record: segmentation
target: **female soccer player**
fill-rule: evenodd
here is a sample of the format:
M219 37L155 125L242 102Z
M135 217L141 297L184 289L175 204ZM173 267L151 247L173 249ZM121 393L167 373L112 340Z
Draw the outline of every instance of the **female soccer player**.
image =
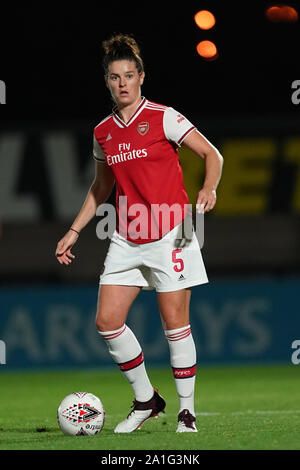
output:
M196 368L196 352L189 319L189 308L192 286L208 282L198 242L194 232L188 241L178 246L178 239L185 237L179 232L188 215L186 209L188 201L177 151L179 145L185 145L205 161L205 180L197 198L197 208L204 213L210 211L216 203L216 190L221 176L223 160L217 149L183 116L172 108L151 102L141 96L141 89L145 76L143 63L137 43L131 36L119 34L102 43L105 51L103 62L106 83L115 105L111 114L100 122L94 129L94 140L95 178L82 207L70 229L57 245L56 256L61 264L69 265L74 257L70 250L78 239L80 232L95 215L98 206L106 201L116 183L117 228L112 237L109 249L100 278L96 323L98 330L108 347L109 352L131 385L134 393L133 409L124 421L117 425L114 433L129 433L139 428L148 419L165 410L166 403L152 385L146 372L142 349L132 330L125 323L129 309L142 288L155 288L163 327L170 351L170 360L179 400L179 408L177 432L197 432L194 405L194 392Z

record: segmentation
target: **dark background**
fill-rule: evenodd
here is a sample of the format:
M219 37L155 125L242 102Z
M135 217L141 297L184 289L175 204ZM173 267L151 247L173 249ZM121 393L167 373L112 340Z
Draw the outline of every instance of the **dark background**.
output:
M7 82L7 103L4 116L5 120L32 119L101 118L110 108L110 99L104 85L101 63L102 53L101 42L115 32L133 33L141 46L147 74L143 92L149 99L176 107L186 113L225 116L229 114L298 113L290 99L290 83L299 76L298 46L299 42L299 22L286 24L272 23L265 18L265 8L274 3L265 1L247 2L198 2L190 1L185 3L163 2L148 3L142 2L74 2L70 4L35 3L16 6L2 17L1 36L1 79ZM202 39L212 39L219 49L219 60L206 63L196 52L196 44ZM193 17L198 10L207 8L215 14L216 24L212 30L202 31L196 26ZM298 2L287 2L296 7Z
M71 132L76 144L78 169L82 184L88 189L93 176L86 171L90 163L92 130L111 110L111 100L103 79L101 42L115 32L132 33L140 44L145 64L146 77L142 92L150 100L173 107L190 119L222 152L224 139L265 138L273 139L277 146L272 165L272 180L269 187L269 201L264 213L234 215L234 203L229 217L221 217L213 212L206 217L204 255L210 275L286 275L300 272L299 214L290 207L296 189L298 166L284 157L286 138L300 136L299 106L292 103L292 82L300 78L300 63L298 56L300 23L272 23L265 17L265 9L274 3L266 1L246 2L96 2L81 3L29 3L4 7L1 22L1 58L0 79L6 82L7 104L0 107L0 127L3 136L20 133L24 136L22 164L14 188L17 197L35 194L40 202L40 218L33 223L25 220L0 217L2 224L0 278L5 282L51 281L58 282L96 282L101 262L97 259L91 263L96 251L104 254L108 246L95 238L95 220L81 234L80 257L70 270L62 269L53 256L58 239L65 233L73 219L61 220L57 215L57 204L51 192L45 154L45 135L52 130ZM197 55L196 46L203 39L214 40L220 54L216 61L205 61ZM202 31L194 23L194 14L201 9L208 9L216 15L216 25L212 30ZM219 200L227 193L228 177L221 181L218 193ZM259 183L256 187L243 189L251 195L260 190ZM260 163L253 159L249 166L257 165L258 172ZM283 2L298 8L299 2ZM3 165L0 180L6 178ZM7 169L10 156L5 155Z

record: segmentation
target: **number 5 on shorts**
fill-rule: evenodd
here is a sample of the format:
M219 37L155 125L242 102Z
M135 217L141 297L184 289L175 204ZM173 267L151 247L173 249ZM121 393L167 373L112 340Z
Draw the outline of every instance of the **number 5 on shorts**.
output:
M176 264L175 265L173 268L176 272L180 272L183 271L184 267L184 263L182 258L178 258L177 255L182 252L182 249L174 249L172 252L172 262Z

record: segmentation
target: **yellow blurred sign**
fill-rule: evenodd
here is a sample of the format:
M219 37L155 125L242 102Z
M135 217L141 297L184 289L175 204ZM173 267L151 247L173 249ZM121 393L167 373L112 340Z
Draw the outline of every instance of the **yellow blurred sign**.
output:
M217 190L217 203L211 214L225 216L238 216L261 215L267 213L270 206L272 194L272 187L275 177L280 181L280 175L276 175L274 161L280 156L282 165L293 165L295 169L293 180L287 193L292 194L289 204L290 212L300 214L300 137L291 137L279 141L274 138L234 138L225 140L217 146L224 159L223 171L221 180ZM186 148L181 147L179 151L181 164L183 169L184 179L190 202L195 205L198 192L202 186L205 174L205 161ZM278 189L282 194L282 198L288 198L283 182L282 186L278 185Z

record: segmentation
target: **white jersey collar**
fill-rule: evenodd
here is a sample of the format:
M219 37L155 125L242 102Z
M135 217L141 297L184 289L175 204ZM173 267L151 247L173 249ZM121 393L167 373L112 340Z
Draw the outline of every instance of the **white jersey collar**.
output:
M148 100L144 97L140 97L142 98L136 110L129 120L128 120L126 124L122 119L118 113L118 109L115 105L112 111L113 115L113 118L116 124L120 127L129 127L131 123L135 120L142 111L146 105Z

